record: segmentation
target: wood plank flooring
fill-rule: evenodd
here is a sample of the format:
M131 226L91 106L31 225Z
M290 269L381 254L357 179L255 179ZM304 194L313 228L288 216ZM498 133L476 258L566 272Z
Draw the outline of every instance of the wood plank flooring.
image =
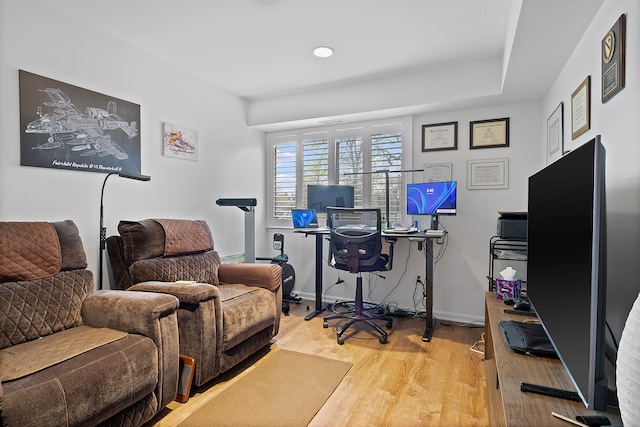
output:
M362 326L341 345L336 343L335 328L339 320L330 321L328 329L322 327L322 315L305 322L306 309L313 302L303 301L298 305L292 303L290 316L282 316L280 331L269 351L284 349L352 362L353 366L336 390L310 423L310 427L371 426L407 427L414 426L488 426L484 356L469 349L479 339L484 329L436 324L432 341L428 343L421 341L426 321L418 318L395 319L387 344L383 345ZM144 427L165 427L177 425L190 414L227 387L258 363L262 353L200 388L192 390L188 403L173 402ZM290 381L304 381L304 378L291 378ZM276 420L265 425L278 426ZM283 412L297 410L288 406Z

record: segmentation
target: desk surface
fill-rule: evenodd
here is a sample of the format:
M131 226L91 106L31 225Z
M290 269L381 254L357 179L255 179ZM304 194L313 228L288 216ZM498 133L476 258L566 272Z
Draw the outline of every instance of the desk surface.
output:
M492 421L494 425L521 426L571 426L567 422L551 416L553 411L574 419L577 414L598 413L587 409L583 403L531 393L520 392L520 381L567 390L576 390L560 360L514 353L507 348L498 328L499 321L504 320L522 321L530 318L525 316L504 313L505 305L503 301L496 298L494 293L489 292L485 294L486 323L485 328L487 332L486 337L490 342L486 343L486 362L489 369L494 362L495 370L487 369L488 400L490 408L494 405L501 406L503 419ZM606 413L614 425L617 420L615 409ZM502 402L491 402L499 395Z
M433 233L426 230L424 231L418 231L406 233L404 232L391 232L383 231L382 234L383 237L406 237L423 238L427 238L434 239L444 237L447 233L439 229L440 233ZM293 229L294 233L299 233L313 235L326 235L330 234L330 230L327 228L305 228L303 229Z

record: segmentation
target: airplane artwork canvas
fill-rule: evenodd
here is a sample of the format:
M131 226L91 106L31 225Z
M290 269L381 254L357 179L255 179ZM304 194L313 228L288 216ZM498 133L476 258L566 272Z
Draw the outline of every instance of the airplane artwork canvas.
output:
M117 173L122 172L141 173L140 122L140 106L136 104L41 76L21 70L19 74L20 85L21 166L28 166L107 173Z

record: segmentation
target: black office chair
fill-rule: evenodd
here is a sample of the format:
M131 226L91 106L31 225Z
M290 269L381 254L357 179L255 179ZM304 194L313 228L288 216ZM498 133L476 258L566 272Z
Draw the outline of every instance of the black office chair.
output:
M390 245L388 254L382 254L381 209L365 208L327 208L327 224L330 230L329 264L337 269L344 270L357 275L355 301L337 302L331 307L334 314L324 317L323 327L328 329L328 320L343 318L350 319L337 330L337 344L344 344L343 334L349 327L358 322L363 322L369 325L380 334L378 338L381 344L387 343L387 332L376 324L373 320L386 320L386 328L392 328L392 318L388 317L386 308L379 304L368 303L363 302L362 279L361 272L374 272L391 270L393 258L393 248L396 238L386 238Z

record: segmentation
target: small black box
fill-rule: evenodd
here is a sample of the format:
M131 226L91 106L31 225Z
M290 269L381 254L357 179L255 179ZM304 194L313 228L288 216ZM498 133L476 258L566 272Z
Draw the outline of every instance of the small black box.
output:
M502 213L497 223L497 233L500 238L505 239L527 240L527 213L516 212L508 212Z
M510 239L527 240L527 220L498 219L498 227L497 232L499 237L503 239Z

